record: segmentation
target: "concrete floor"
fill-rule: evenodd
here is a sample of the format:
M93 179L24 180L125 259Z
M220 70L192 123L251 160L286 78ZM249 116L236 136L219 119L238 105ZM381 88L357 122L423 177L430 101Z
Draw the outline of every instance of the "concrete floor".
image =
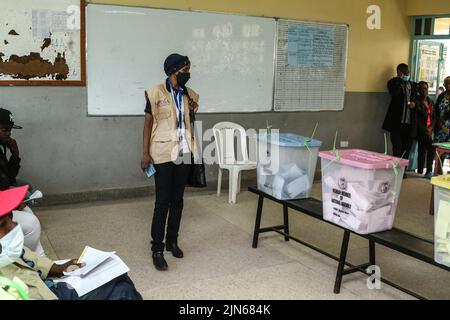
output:
M187 193L179 243L185 254L185 259L176 259L166 252L170 271L162 272L156 271L152 264L150 249L150 228L154 198L89 203L41 208L35 210L43 225L43 244L49 257L58 259L78 257L85 245L104 250L115 250L131 269L130 275L145 299L243 299L247 300L302 299L410 299L413 298L383 283L381 290L369 290L366 285L367 277L360 273L345 277L340 295L332 294L337 262L294 242L284 242L283 238L275 234L265 234L260 237L259 249L252 249L251 244L257 201L256 196L248 192L241 192L236 205L228 204L226 191L220 198L209 192ZM377 247L377 259L383 276L431 299L450 299L450 273L385 248ZM433 217L428 215L428 209L431 190L428 180L411 178L404 181L396 221L397 227L427 238L433 239ZM291 234L336 255L339 253L342 230L301 214L290 214ZM355 264L367 262L368 242L360 237L352 236L349 251L349 261ZM266 200L263 213L262 226L282 224L282 210L278 204ZM313 197L320 198L320 183L313 187Z

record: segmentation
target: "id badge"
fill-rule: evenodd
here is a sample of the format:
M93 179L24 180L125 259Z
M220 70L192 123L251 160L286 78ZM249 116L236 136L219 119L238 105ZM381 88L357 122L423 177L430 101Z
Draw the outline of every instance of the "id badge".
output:
M155 169L153 164L149 164L147 167L145 172L146 172L147 177L150 177L154 175L156 171L156 169Z

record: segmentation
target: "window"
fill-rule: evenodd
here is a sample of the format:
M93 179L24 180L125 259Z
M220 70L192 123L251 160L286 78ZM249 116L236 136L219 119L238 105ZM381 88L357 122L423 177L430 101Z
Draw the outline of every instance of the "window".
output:
M432 98L436 98L439 93L439 89L442 85L444 78L450 75L450 16L437 16L413 17L412 30L411 59L411 72L412 80L416 82L425 81L429 83L429 92Z
M450 16L443 17L434 17L413 17L413 36L445 36L450 35Z
M446 18L441 18L435 19L434 30L434 35L450 35L450 17Z

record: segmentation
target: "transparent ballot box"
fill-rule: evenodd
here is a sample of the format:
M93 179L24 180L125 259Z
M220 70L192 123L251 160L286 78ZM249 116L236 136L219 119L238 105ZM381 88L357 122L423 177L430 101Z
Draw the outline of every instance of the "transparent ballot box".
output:
M294 134L287 133L282 134L258 135L258 156L257 175L258 189L280 200L288 200L309 198L313 182L318 156L319 148L323 142Z
M324 219L360 234L368 234L392 229L405 169L408 164L408 160L401 159L382 154L364 150L354 149L320 152L322 171L322 195Z
M450 175L444 175L446 176L432 177L431 183L435 186L434 191L435 229L434 227L435 241L435 261L440 264L450 266Z

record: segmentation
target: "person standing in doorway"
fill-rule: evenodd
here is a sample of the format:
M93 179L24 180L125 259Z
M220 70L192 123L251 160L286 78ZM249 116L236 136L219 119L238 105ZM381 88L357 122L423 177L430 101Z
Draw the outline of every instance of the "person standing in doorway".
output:
M391 101L383 124L382 128L390 133L393 150L393 155L396 157L402 157L408 159L412 143L417 131L417 126L415 114L415 108L416 84L410 81L410 73L408 65L404 64L400 64L397 68L397 76L390 80L387 85L391 97Z
M433 132L436 120L435 118L434 105L433 101L428 95L429 86L427 82L421 81L418 85L418 97L416 101L416 108L418 128L417 136L418 144L418 173L423 175L423 170L425 166L425 160L426 162L426 169L425 177L430 179L433 175L432 169L433 167L433 161L435 157L435 150L433 146Z
M185 188L191 168L191 160L192 154L196 155L196 147L194 141L194 136L191 129L191 112L197 112L199 95L185 85L190 78L190 62L188 57L176 53L168 56L164 63L164 71L168 77L165 82L150 89L145 92L146 99L145 118L143 137L143 156L141 162L141 168L145 171L150 164L154 165L156 171L155 175L155 186L156 198L151 230L152 242L152 253L153 263L156 269L161 271L169 269L164 256L164 248L177 258L183 258L184 254L178 245L178 237L183 207L183 197ZM167 220L167 233L165 231Z

